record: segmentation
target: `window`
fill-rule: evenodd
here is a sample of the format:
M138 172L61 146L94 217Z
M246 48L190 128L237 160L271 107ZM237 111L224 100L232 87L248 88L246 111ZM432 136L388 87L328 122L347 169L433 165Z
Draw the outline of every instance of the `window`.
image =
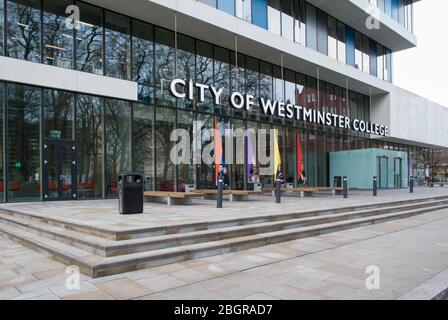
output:
M155 132L156 146L156 187L158 191L174 191L174 165L170 158L170 154L173 144L168 138L175 127L175 109L163 108L156 108L156 118L155 127L157 128Z
M74 108L74 94L69 92L63 91L44 89L43 92L43 105L44 127L44 138L51 138L51 133L55 131L60 132L60 139L73 140L74 138L73 134Z
M385 79L384 73L385 59L385 54L384 49L379 43L377 46L377 77L383 80Z
M362 40L363 62L363 71L367 73L370 73L370 43L369 38L368 38L364 36L363 35Z
M268 3L268 30L276 34L281 35L281 7L280 0L269 0Z
M236 0L236 16L248 22L251 22L252 18L251 7L251 0Z
M134 162L133 169L143 174L145 178L145 188L147 191L154 190L154 185L155 181L154 176L154 140L153 142L154 134L154 108L148 105L134 104L133 107L133 150L134 154L133 159Z
M375 41L371 40L370 41L370 74L374 76L377 76L377 44Z
M41 95L41 89L21 85L7 84L7 93L8 137L8 192L9 201L27 201L40 200L41 173L40 148L41 144L40 137L40 117Z
M358 69L362 70L363 68L362 58L363 58L362 36L360 33L355 31L355 67Z
M218 0L218 9L228 13L232 15L235 15L235 3L234 1L224 0Z
M345 25L341 22L337 21L337 48L338 48L337 52L338 56L338 60L343 63L346 63L346 44Z
M293 0L284 0L281 2L282 8L281 18L282 24L282 36L292 41L294 41L294 28L293 7Z
M105 75L108 76L127 80L131 78L131 69L130 60L131 56L130 51L130 19L124 16L107 11L106 10L105 21L105 55L106 59L105 68Z
M200 2L206 4L215 8L217 7L217 0L197 0Z
M213 46L207 43L200 41L196 41L196 81L199 83L212 86L214 83L213 64L214 66L213 55ZM197 103L198 109L204 111L213 112L213 100L210 91L206 89L205 94L205 101L203 102L198 101Z
M36 62L41 62L41 30L40 23L41 21L40 0L8 0L7 3L8 26L7 33L7 53L9 57Z
M4 55L4 35L5 30L4 11L4 1L0 1L0 55Z
M101 9L82 2L76 3L80 9L81 15L79 23L79 28L76 32L76 56L77 70L102 75L103 73L103 24L102 11Z
M64 68L71 69L73 68L73 59L74 33L74 29L67 28L67 16L65 12L66 8L73 2L70 0L53 1L45 0L43 6L43 25L44 57L44 63Z
M327 55L328 55L328 42L327 21L327 14L321 10L317 10L317 50L321 53Z
M118 175L124 172L131 170L131 108L129 102L112 99L106 99L105 109L106 163L106 197L118 197Z
M155 75L156 97L156 103L160 105L165 105L174 106L175 102L173 97L169 93L169 83L174 78L175 72L175 60L174 37L174 33L160 28L155 28Z
M78 198L83 199L99 199L103 197L103 149L104 145L103 136L103 116L104 99L87 95L77 95L76 120L76 139L83 142L77 144L77 166Z
M195 81L195 39L182 35L178 35L178 40L177 63L177 73L176 77L182 79ZM193 108L193 102L187 99L177 99L177 108Z
M228 92L231 92L230 85L230 52L226 49L219 47L214 47L214 76L215 86L219 88L225 88L224 92L221 98L221 105L228 106L228 102L230 97ZM226 109L218 108L221 112L225 112Z
M302 0L295 0L295 25L294 23L295 30L294 34L296 42L302 44L302 45L306 45L306 32L305 11L305 2Z
M337 45L337 34L336 19L333 19L335 18L329 16L327 21L328 23L328 56L334 59L337 59L338 48Z
M308 4L306 4L306 43L307 47L308 47L314 50L317 50L317 33L316 8Z
M136 20L133 20L133 39L132 43L133 47L132 54L133 57L132 62L132 80L141 84L139 91L139 100L149 103L153 103L153 89L152 85L154 84L153 78L154 66L154 58L153 60L154 49L153 28L152 26Z
M254 101L257 101L260 93L259 76L259 61L256 59L250 57L246 57L246 79L245 92L247 95L251 95L255 97ZM253 107L248 113L248 117L254 119L258 119L259 110L257 107ZM258 103L256 102L255 105Z

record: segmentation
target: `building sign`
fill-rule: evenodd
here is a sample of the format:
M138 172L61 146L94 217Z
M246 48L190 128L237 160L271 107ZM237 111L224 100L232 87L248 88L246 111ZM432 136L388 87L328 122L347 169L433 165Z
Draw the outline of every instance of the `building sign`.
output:
M53 139L61 139L61 133L62 135L61 131L55 130L51 130L50 133L50 138Z
M289 119L298 120L310 123L329 126L382 136L389 136L389 128L386 126L357 119L351 119L345 116L303 107L280 101L273 101L269 99L259 98L259 105L262 112L267 115L271 115ZM219 88L190 81L186 81L181 79L174 79L170 84L170 92L175 98L192 100L196 97L199 102L204 102L206 92L210 92L214 105L220 105L224 92L224 88ZM230 94L229 102L232 108L250 111L255 105L255 98L251 95L244 95L238 92L234 92Z

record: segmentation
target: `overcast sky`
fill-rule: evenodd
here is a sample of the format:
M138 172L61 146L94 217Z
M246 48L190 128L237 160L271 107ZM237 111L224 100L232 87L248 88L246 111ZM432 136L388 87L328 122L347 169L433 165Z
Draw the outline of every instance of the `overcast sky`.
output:
M418 44L417 48L409 49L401 52L395 53L393 58L394 84L445 106L448 107L448 0L422 0L414 5L414 31L418 39Z

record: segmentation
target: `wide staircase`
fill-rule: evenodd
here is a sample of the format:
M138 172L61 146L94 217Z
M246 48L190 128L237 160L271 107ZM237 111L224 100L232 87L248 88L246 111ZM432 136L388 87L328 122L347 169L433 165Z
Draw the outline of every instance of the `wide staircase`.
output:
M156 266L252 248L302 238L398 219L404 218L448 208L448 196L354 206L336 209L329 209L295 213L276 214L207 222L189 223L159 227L154 227L123 231L113 231L94 227L0 208L0 231L19 243L41 252L67 265L77 265L83 273L94 278Z

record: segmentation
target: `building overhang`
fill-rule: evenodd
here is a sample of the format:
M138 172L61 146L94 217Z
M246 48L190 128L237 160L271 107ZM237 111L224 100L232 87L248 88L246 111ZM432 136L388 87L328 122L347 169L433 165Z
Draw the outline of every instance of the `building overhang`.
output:
M98 0L87 0L87 2L172 30L176 29L175 13L177 17L177 32L233 50L237 44L238 52L281 66L282 62L284 67L340 86L367 95L383 94L389 92L390 84L353 67L337 61L327 56L268 31L264 29L206 5L195 0L134 0L120 1Z
M411 48L416 47L417 43L417 37L403 26L385 13L378 9L378 17L380 22L379 29L368 29L366 26L366 21L372 14L371 10L372 6L368 0L307 0L307 1L357 30L386 47L395 52Z

